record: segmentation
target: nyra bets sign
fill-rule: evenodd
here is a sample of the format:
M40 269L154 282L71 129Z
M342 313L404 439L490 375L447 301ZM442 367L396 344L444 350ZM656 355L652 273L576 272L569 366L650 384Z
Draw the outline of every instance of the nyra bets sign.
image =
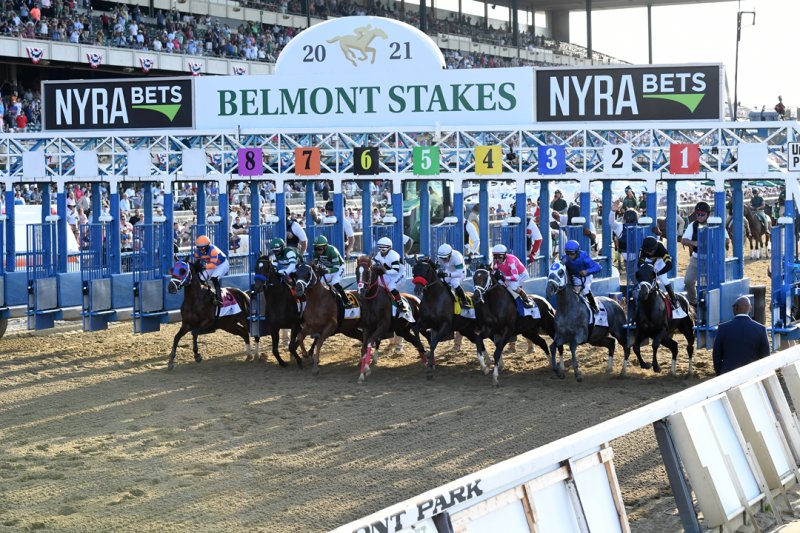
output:
M396 21L374 17L347 17L318 24L296 36L282 52L276 65L276 74L267 76L203 77L194 81L198 107L197 129L236 128L358 128L428 126L530 125L533 121L533 68L492 69L490 77L485 70L445 70L441 52L429 38L411 26Z

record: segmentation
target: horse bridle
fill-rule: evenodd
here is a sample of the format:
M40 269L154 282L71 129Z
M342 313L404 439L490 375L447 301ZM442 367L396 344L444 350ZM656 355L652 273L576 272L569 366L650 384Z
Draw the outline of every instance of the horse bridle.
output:
M170 281L170 285L174 285L176 292L188 283L190 282L191 278L191 268L188 268L188 264L187 267L186 274L182 277L176 277L174 272Z
M300 285L304 294L306 289L316 284L317 280L317 275L313 267L309 267L311 275L308 281L297 279L295 283L296 285Z
M474 284L474 290L482 299L482 295L487 292L493 286L491 273L488 269L484 268L479 268L474 271L473 276L473 284L475 275L482 272L486 274L486 279L485 283L481 286L481 285Z

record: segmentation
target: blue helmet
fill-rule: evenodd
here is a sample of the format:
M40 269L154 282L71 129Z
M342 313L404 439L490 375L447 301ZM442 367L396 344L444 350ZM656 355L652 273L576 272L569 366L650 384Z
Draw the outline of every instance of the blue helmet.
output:
M578 252L580 251L580 247L579 243L575 240L569 240L565 245L565 252Z

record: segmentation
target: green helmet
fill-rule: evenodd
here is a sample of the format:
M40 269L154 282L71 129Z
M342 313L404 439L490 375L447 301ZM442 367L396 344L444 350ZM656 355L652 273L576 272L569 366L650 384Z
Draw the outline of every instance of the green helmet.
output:
M286 246L286 244L284 240L280 238L272 238L270 245L270 250L277 253L282 253Z
M314 247L321 247L326 246L328 245L328 241L326 237L321 234L316 237L316 238L313 243Z

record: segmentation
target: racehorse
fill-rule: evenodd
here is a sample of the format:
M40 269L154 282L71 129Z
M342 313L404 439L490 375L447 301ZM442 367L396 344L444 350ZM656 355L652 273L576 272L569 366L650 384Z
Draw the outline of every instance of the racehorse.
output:
M449 287L439 279L436 272L437 268L434 262L429 258L420 258L412 269L412 273L416 296L421 298L416 329L427 338L430 348L426 354L427 360L426 377L431 380L435 366L435 351L439 342L453 338L455 333L459 333L467 338L476 345L478 361L484 374L489 374L489 369L485 362L488 357L482 336L478 333L478 325L476 319L454 314L455 299Z
M726 202L726 211L727 215L726 220L726 230L728 237L725 244L725 249L729 250L729 244L728 239L731 243L733 240L734 227L733 212L733 206L732 202ZM742 236L749 239L751 251L751 257L753 256L752 239L749 222L746 217L742 217Z
M363 61L367 59L367 53L372 53L372 58L371 63L374 63L378 51L374 48L369 46L372 41L377 37L384 39L388 38L387 34L379 28L372 28L371 24L364 26L355 28L353 35L349 35L337 36L326 41L329 43L334 43L338 41L345 58L355 66L357 66L355 60ZM352 49L358 50L362 56L358 59Z
M299 333L290 340L290 351L293 357L297 358L297 348L299 344L304 357L313 356L312 375L319 375L319 361L321 348L327 338L337 333L342 334L361 341L362 335L358 327L360 319L345 319L344 311L337 297L330 288L326 287L321 281L325 271L317 266L304 263L299 265L295 273L295 290L298 297L306 297L306 308L303 314L303 320ZM306 352L303 341L307 336L314 339L310 352Z
M494 357L493 384L498 387L499 374L503 368L502 350L512 337L519 334L530 340L547 354L550 350L546 342L540 335L540 330L555 339L555 309L543 298L536 295L528 295L538 309L539 319L531 316L519 317L516 301L506 288L494 279L488 265L478 265L473 275L476 316L481 327L482 334L491 338L495 346ZM563 357L563 348L559 348Z
M192 332L194 358L197 363L201 362L202 358L198 350L198 335L212 333L219 329L243 338L246 344L247 361L251 358L249 327L249 297L243 291L233 288L223 289L233 296L241 309L238 313L222 317L217 317L218 308L216 304L214 291L201 283L199 275L203 268L202 263L177 261L172 269L172 276L168 288L169 294L176 294L180 289L185 288L183 302L181 306L181 327L175 336L168 363L168 369L173 370L177 347L181 338L188 332Z
M301 315L291 288L272 263L267 256L260 256L256 262L255 273L254 293L262 292L266 306L265 318L267 330L271 336L272 342L272 352L281 368L288 365L280 356L278 346L280 338L280 329L290 329L292 338L296 337L300 329ZM256 349L255 358L259 359L259 336L256 336ZM298 367L302 369L302 362L299 358L295 358Z
M761 249L764 248L764 256L769 258L770 252L770 239L771 223L769 217L765 217L766 223L757 215L755 210L748 205L744 205L744 217L748 222L750 229L749 241L750 245L751 259L761 259Z
M576 353L577 346L586 343L608 349L608 363L606 372L610 373L613 368L613 358L615 347L615 339L623 346L625 359L629 356L625 327L626 319L624 309L615 301L606 297L595 297L597 304L605 309L609 326L589 325L590 315L589 308L584 299L573 290L564 265L557 261L551 265L548 277L546 293L548 297L556 294L555 336L550 347L551 366L561 380L565 377L562 354L556 366L555 353L557 347L568 344L572 355L572 365L577 381L582 381L583 377L578 365ZM648 364L643 364L643 368L649 368Z
M688 313L684 318L673 319L666 305L666 296L657 289L655 267L649 263L643 263L636 272L637 289L638 293L636 315L636 327L631 334L631 342L634 352L642 366L641 347L642 342L648 339L652 339L653 358L652 365L654 372L660 372L660 368L657 358L658 347L663 344L669 348L672 354L671 374L675 376L678 351L678 343L672 339L673 332L678 331L686 338L689 363L688 376L692 376L693 366L695 312L693 307L689 305L687 298L681 294L676 294L676 298L683 310ZM622 375L626 374L627 362L627 355L623 363Z
M361 318L359 326L363 333L362 339L360 373L359 382L363 382L368 372L368 368L373 356L373 346L377 346L380 340L391 338L394 334L410 342L417 349L421 362L426 363L425 350L414 325L419 315L419 301L413 296L406 294L401 295L408 301L411 314L414 319L413 323L401 317L392 317L393 298L388 290L379 282L385 272L384 267L377 263L373 263L372 258L366 255L360 255L356 263L356 280L361 308ZM430 366L428 378L432 377Z

